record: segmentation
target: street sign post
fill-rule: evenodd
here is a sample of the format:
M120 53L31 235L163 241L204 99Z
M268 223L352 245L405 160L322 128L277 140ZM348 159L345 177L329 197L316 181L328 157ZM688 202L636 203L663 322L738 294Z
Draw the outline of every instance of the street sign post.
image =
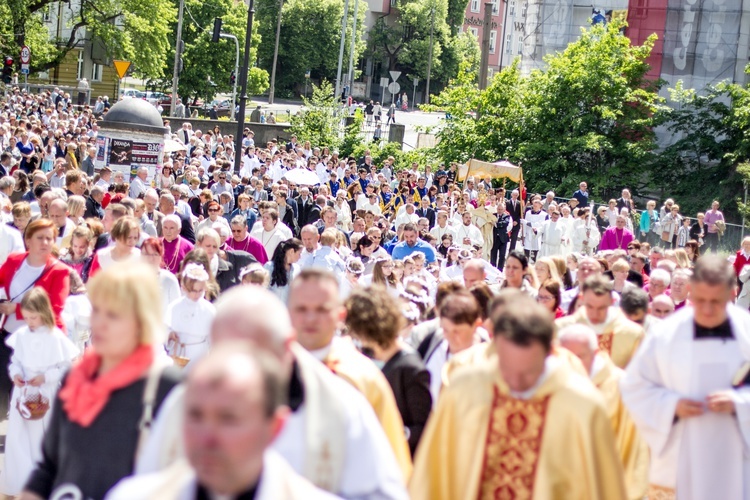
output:
M399 93L400 89L400 86L396 81L392 82L388 85L388 89L391 94L391 99L392 97L391 103L395 102L395 95Z
M414 86L413 91L412 106L412 110L414 110L416 105L416 92L419 81L419 79L418 78L414 78L413 83Z
M121 80L125 75L130 67L131 63L130 61L114 60L113 63L116 72L119 78L117 84L117 90L116 94L117 98L115 99L119 100L119 95Z
M21 49L20 54L21 68L21 72L24 76L24 81L28 91L28 78L29 70L30 66L31 52L29 47L24 45Z
M391 78L394 82L398 79L401 74L401 72L399 71L389 71Z

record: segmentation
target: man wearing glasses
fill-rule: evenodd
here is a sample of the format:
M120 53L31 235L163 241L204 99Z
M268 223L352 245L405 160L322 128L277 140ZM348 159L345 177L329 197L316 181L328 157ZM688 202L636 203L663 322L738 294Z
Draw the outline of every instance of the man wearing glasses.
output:
M230 182L227 181L227 171L221 171L218 175L218 179L216 183L211 186L211 191L215 198L218 198L221 193L227 192L233 195L234 194L233 189Z

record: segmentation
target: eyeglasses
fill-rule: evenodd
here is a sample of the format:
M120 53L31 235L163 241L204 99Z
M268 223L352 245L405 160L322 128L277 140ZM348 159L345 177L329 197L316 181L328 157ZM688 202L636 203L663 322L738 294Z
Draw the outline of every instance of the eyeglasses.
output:
M537 294L537 301L540 302L546 302L553 301L555 297L543 295L539 294L538 296Z
M209 211L207 212L218 212L221 210L216 208L211 208L207 210Z

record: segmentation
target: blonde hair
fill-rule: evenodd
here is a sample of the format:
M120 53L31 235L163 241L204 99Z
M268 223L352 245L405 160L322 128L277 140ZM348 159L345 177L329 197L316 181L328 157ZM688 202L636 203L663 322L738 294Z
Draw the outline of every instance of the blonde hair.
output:
M48 294L42 287L33 287L25 294L20 304L22 311L25 310L39 314L41 317L43 324L52 330L56 327L56 324L54 314Z
M135 316L140 327L139 340L140 345L156 345L164 342L166 337L163 325L162 302L160 288L157 275L150 266L144 263L130 261L126 263L117 263L97 273L87 284L88 296L93 305L100 304Z
M678 248L674 250L674 254L677 262L678 268L685 268L690 269L690 260L686 251L684 248Z
M78 214L81 210L85 210L86 206L86 199L82 196L76 195L68 197L67 204L69 214Z
M547 279L551 279L559 282L563 282L562 281L557 265L553 259L549 257L543 257L539 258L535 264L543 264L547 266L548 271L548 275L549 275ZM539 280L538 275L535 279ZM534 271L535 276L537 271Z
M611 271L616 272L622 272L629 271L630 267L626 261L622 259L618 259L613 263L611 267Z

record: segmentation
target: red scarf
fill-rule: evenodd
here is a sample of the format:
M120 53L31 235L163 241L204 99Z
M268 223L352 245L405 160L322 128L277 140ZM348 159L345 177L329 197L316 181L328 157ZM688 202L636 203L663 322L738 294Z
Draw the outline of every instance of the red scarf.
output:
M154 359L153 347L149 345L144 345L137 348L132 354L113 369L102 376L96 376L101 363L101 357L92 349L87 350L81 360L70 372L64 385L59 392L59 396L63 403L63 408L71 421L85 427L89 427L106 405L112 392L127 386L144 376Z

